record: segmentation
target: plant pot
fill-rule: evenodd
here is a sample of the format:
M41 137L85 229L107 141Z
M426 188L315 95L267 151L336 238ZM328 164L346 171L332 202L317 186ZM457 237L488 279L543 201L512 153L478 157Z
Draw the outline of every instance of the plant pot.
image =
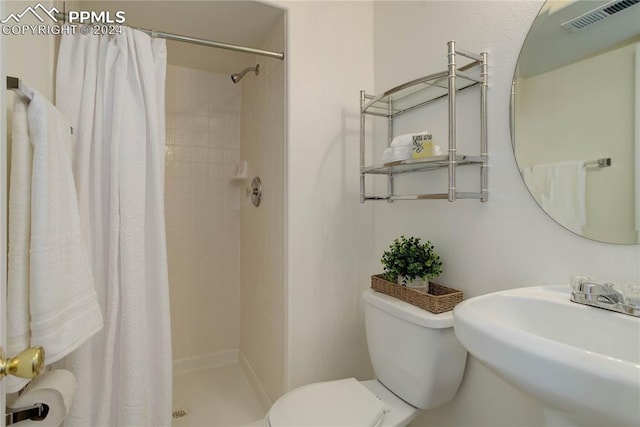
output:
M428 281L423 279L420 277L416 277L409 279L402 275L398 275L397 281L399 285L404 286L408 288L426 293L428 290Z

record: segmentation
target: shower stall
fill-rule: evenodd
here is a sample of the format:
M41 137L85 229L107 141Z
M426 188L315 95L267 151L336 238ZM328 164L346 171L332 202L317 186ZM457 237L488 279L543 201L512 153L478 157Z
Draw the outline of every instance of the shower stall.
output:
M235 366L257 397L260 408L252 413L259 417L285 390L285 175L286 171L285 102L285 11L274 6L252 1L174 1L158 2L136 1L51 1L60 10L123 11L129 26L167 40L165 176L165 217L167 242L174 384L178 384L180 376L207 370L222 365ZM29 47L43 54L25 55L8 40L7 74L21 76L53 100L54 91L50 76L55 64L42 67L31 62L48 58L52 62L57 48L53 35L50 41L39 40ZM207 409L207 390L174 389L174 407L177 416L186 415L179 425L190 425L189 417L196 421L200 408ZM260 177L262 184L262 202L257 208L251 201L249 188L254 177Z
M184 420L184 426L204 415L196 412L211 406L212 395L205 392L199 398L182 390L190 388L190 378L202 378L212 366L236 363L259 398L263 411L284 392L285 311L284 263L285 107L284 64L282 58L262 52L284 53L284 12L277 9L253 2L207 2L211 13L219 17L242 19L262 16L269 22L261 24L265 29L256 35L258 42L246 43L261 52L229 52L211 48L187 46L183 43L168 43L168 61L166 95L166 215L175 384L174 411L192 411ZM259 207L255 207L246 194L253 177L261 177L265 194ZM197 57L224 54L234 59L220 66L203 67ZM179 51L194 48L192 58L181 58ZM192 20L203 13L201 3L193 8ZM229 42L233 37L212 35L206 38ZM252 407L246 410L253 418L261 409ZM186 29L174 32L188 33Z
M261 3L248 1L194 2L119 2L86 2L94 10L124 10L129 26L158 29L153 33L167 39L165 202L174 374L175 386L185 387L179 376L195 372L198 377L212 367L236 363L257 394L264 410L284 392L285 310L284 262L285 192L285 122L284 11ZM194 393L174 389L174 411L192 411L184 420L185 426L203 414L196 413L211 404L205 391L199 404ZM246 194L252 178L258 176L262 179L264 196L260 206L255 208ZM237 171L245 161L247 179Z

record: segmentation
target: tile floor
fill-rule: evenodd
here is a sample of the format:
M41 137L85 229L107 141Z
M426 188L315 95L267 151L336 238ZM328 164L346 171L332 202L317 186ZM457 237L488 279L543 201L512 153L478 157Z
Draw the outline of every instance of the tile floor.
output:
M186 408L190 414L173 420L173 427L205 427L260 426L264 424L257 421L263 419L266 411L238 363L232 363L202 370L174 376L173 395L173 411Z

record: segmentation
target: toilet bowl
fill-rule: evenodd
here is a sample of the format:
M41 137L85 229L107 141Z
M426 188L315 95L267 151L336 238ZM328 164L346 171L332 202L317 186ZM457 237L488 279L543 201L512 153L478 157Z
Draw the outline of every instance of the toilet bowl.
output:
M264 422L265 427L337 426L364 427L400 427L408 425L421 410L433 408L447 403L453 399L462 380L467 354L466 349L458 342L453 329L453 312L434 314L381 293L369 289L363 292L367 341L376 379L360 382L353 378L309 384L290 391L277 400L266 415Z

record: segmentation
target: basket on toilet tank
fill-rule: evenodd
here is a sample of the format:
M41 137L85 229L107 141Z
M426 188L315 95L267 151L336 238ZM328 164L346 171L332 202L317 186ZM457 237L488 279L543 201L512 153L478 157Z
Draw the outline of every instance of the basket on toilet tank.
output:
M460 291L429 280L428 292L423 292L406 287L386 280L383 274L379 274L371 276L371 288L378 292L380 292L436 314L452 310L457 304L463 300L463 293Z

